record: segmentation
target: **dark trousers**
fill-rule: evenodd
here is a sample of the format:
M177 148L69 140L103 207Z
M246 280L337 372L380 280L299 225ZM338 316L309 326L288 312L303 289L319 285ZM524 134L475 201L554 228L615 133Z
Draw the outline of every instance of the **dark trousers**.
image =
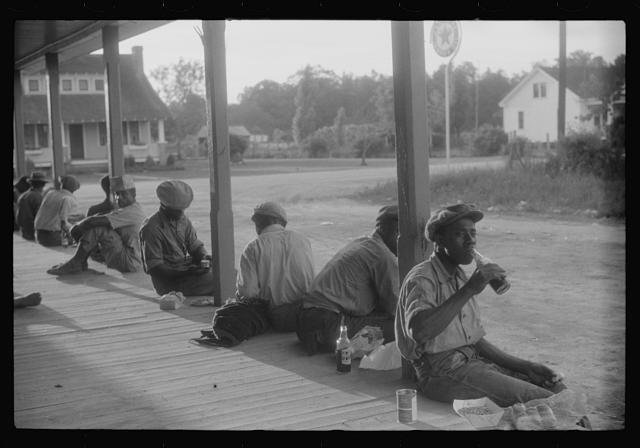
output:
M152 283L156 291L159 295L163 295L172 291L181 292L186 296L212 296L214 291L214 279L212 269L204 275L190 275L175 279L167 279L155 276L151 276Z
M61 246L62 244L61 231L52 231L37 229L36 232L36 239L38 243L44 246L49 247Z
M339 335L341 315L325 309L317 308L304 308L299 312L296 334L310 356L318 352L333 352ZM395 340L394 325L394 317L382 312L373 312L365 316L353 316L345 315L345 321L348 337L352 338L357 332L366 326L372 326L382 328L385 343Z

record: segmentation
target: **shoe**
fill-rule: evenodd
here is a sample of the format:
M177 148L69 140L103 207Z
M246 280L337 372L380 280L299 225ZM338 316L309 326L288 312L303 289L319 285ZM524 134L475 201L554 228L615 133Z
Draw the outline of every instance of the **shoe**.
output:
M70 260L65 263L57 265L47 270L48 274L60 276L66 275L70 275L82 273L86 269L84 263L78 263L72 260Z

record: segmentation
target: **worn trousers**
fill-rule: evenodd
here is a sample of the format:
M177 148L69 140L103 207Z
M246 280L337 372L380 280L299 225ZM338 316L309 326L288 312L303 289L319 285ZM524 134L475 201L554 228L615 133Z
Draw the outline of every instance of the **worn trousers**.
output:
M122 239L119 233L113 229L105 226L99 226L91 228L82 234L79 241L79 246L84 252L89 254L97 249L99 249L104 258L105 263L107 267L123 272L134 272L139 271L142 267L140 256L136 254L134 249L123 245Z
M205 274L201 275L190 275L175 279L168 279L155 276L151 276L152 283L156 291L159 295L163 295L172 291L181 292L186 296L212 296L214 293L214 279L212 269Z
M296 333L309 355L319 352L331 352L335 350L336 342L340 332L340 326L341 314L321 308L302 308L299 313ZM385 343L395 340L394 327L394 317L382 312L373 312L364 316L355 316L345 315L345 323L348 329L347 333L349 338L353 337L356 333L367 325L382 328Z
M548 389L537 385L526 375L497 365L481 357L473 346L465 346L463 350L452 350L448 356L433 357L425 354L418 360L412 362L417 375L417 387L425 396L436 401L445 402L451 402L456 399L475 399L487 397L503 408L519 402L523 403L534 399L547 398L565 387L559 383L558 390Z
M62 245L61 231L53 231L38 229L36 229L36 239L38 243L44 246L49 247L54 247Z

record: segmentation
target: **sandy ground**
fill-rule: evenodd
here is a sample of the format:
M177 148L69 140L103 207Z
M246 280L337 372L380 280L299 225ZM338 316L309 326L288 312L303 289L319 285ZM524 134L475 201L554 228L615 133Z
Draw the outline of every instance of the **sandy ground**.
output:
M625 399L625 227L623 223L583 218L536 215L508 215L485 213L485 219L478 223L478 249L506 268L513 286L504 296L496 296L489 287L480 296L481 309L488 340L511 354L547 364L566 374L566 384L572 389L586 393L594 429L619 429L624 427ZM340 247L353 238L371 231L376 213L381 204L371 204L345 199L346 195L395 177L395 164L375 161L366 167L354 166L302 168L293 165L277 169L274 164L252 171L250 160L247 166L233 166L232 171L232 189L234 221L235 260L236 266L243 246L256 235L250 219L253 205L265 199L283 202L289 216L289 227L301 231L311 239L317 272ZM207 161L202 161L195 170L135 174L139 201L150 215L159 206L153 190L164 178L187 178L195 191L195 200L187 213L196 227L200 237L210 249L209 210L209 180L206 176ZM83 186L76 194L83 208L100 201L102 193L97 184L99 174L80 176ZM432 166L431 172L446 168L441 162L440 167Z

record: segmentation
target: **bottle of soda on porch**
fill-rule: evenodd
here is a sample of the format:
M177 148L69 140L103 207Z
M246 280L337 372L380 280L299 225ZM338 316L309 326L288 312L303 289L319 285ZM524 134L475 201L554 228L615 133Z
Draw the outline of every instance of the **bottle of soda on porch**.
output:
M492 279L489 283L496 293L500 295L504 293L509 289L511 285L507 279L508 278L504 277L500 279ZM481 254L475 249L473 251L475 261L477 266L487 265L485 264L493 263L491 259Z
M340 326L340 335L336 342L336 347L335 354L337 371L347 373L351 371L351 358L350 341L347 335L347 327L345 324L345 318L342 314Z

